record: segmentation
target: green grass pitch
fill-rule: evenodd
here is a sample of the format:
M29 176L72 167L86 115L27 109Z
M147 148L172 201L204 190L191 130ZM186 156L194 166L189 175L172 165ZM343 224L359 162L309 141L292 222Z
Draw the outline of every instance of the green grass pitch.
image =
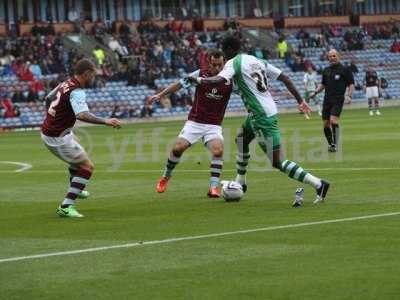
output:
M66 166L50 154L42 144L37 131L0 134L0 299L286 299L399 299L400 295L400 232L400 215L254 232L141 245L132 247L15 261L1 261L8 258L126 244L141 241L154 241L277 226L400 212L400 121L400 108L385 108L381 117L370 117L366 110L345 111L342 118L343 153L328 155L319 117L306 120L299 114L280 115L280 123L287 156L317 176L325 178L332 184L326 203L313 206L314 190L305 185L305 205L297 210L291 207L295 189L303 185L272 169L254 144L248 177L249 191L239 203L207 199L209 156L201 144L197 144L185 154L185 160L177 168L167 192L160 195L155 192L155 186L164 166L167 150L183 125L183 121L129 125L120 130L101 127L86 127L76 131L83 144L89 150L96 167L88 189L92 195L90 199L79 201L78 208L86 217L78 220L60 219L54 211L66 193L68 179ZM244 118L225 119L226 152L223 179L233 179L235 175L235 157L234 136ZM9 164L4 161L29 163L33 168L23 172L13 172L21 166Z

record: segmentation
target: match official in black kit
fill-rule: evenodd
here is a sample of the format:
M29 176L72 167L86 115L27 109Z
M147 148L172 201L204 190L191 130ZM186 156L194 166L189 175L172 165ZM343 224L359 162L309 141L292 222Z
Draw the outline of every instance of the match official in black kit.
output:
M323 126L325 135L329 145L328 151L336 153L339 140L339 120L342 109L345 102L350 104L351 103L354 86L354 79L351 70L340 63L340 57L338 53L334 48L328 52L328 58L330 65L323 70L321 83L318 87L315 92L311 93L310 98L315 97L315 95L325 89L325 94L322 111Z

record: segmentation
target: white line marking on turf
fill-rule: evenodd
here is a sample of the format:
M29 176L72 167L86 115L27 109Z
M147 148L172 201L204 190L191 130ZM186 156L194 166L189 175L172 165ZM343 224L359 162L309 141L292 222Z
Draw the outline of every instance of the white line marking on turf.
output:
M310 171L373 171L388 170L386 171L395 170L400 170L400 167L348 167L350 168L344 167L338 167L336 168L310 168L305 170ZM162 169L144 169L140 170L96 170L95 173L157 173L162 172ZM200 170L174 170L174 173L210 173L209 169L202 169ZM68 172L65 170L30 170L29 173L63 173ZM268 169L251 169L251 168L247 171L254 172L260 172L258 173L278 171L270 168ZM21 172L20 170L11 171L5 170L0 170L0 173ZM224 172L236 172L236 169L223 169ZM28 169L32 167L31 164ZM21 171L28 170L25 169Z
M20 162L8 161L0 161L1 164L10 164L20 166L20 168L12 171L1 171L4 172L22 172L32 168L32 165L27 163Z
M193 240L197 240L218 237L258 232L271 231L285 229L304 227L309 226L354 221L377 218L400 215L400 212L390 212L392 213L387 213L345 218L301 223L266 227L243 230L226 232L214 233L194 236L178 237L160 240L146 241L142 241L116 245L99 247L89 248L77 250L65 251L24 256L6 258L0 259L0 263L13 262L17 261L37 259L58 256L64 256L85 253L96 252L116 249L129 248L148 245L152 245L172 243L176 242Z

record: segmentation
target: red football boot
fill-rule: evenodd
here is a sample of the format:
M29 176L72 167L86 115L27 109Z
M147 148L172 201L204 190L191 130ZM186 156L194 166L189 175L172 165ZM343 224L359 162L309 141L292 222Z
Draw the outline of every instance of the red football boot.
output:
M157 184L156 189L156 190L158 193L162 193L165 192L166 188L167 188L168 182L170 178L171 177L167 177L163 176L164 177L161 177Z
M219 198L220 196L220 192L218 188L216 187L210 187L209 192L208 190L207 196L210 198Z

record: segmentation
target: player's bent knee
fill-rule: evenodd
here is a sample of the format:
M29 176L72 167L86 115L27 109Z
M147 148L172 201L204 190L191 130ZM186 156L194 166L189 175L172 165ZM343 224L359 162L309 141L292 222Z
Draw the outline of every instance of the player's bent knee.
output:
M81 167L81 168L91 172L95 171L94 170L94 166L93 162L92 162L89 160L85 162Z
M223 157L223 149L221 148L217 148L212 150L212 155L215 157Z
M176 157L180 157L183 153L185 150L185 148L181 146L176 145L172 150L172 154Z

